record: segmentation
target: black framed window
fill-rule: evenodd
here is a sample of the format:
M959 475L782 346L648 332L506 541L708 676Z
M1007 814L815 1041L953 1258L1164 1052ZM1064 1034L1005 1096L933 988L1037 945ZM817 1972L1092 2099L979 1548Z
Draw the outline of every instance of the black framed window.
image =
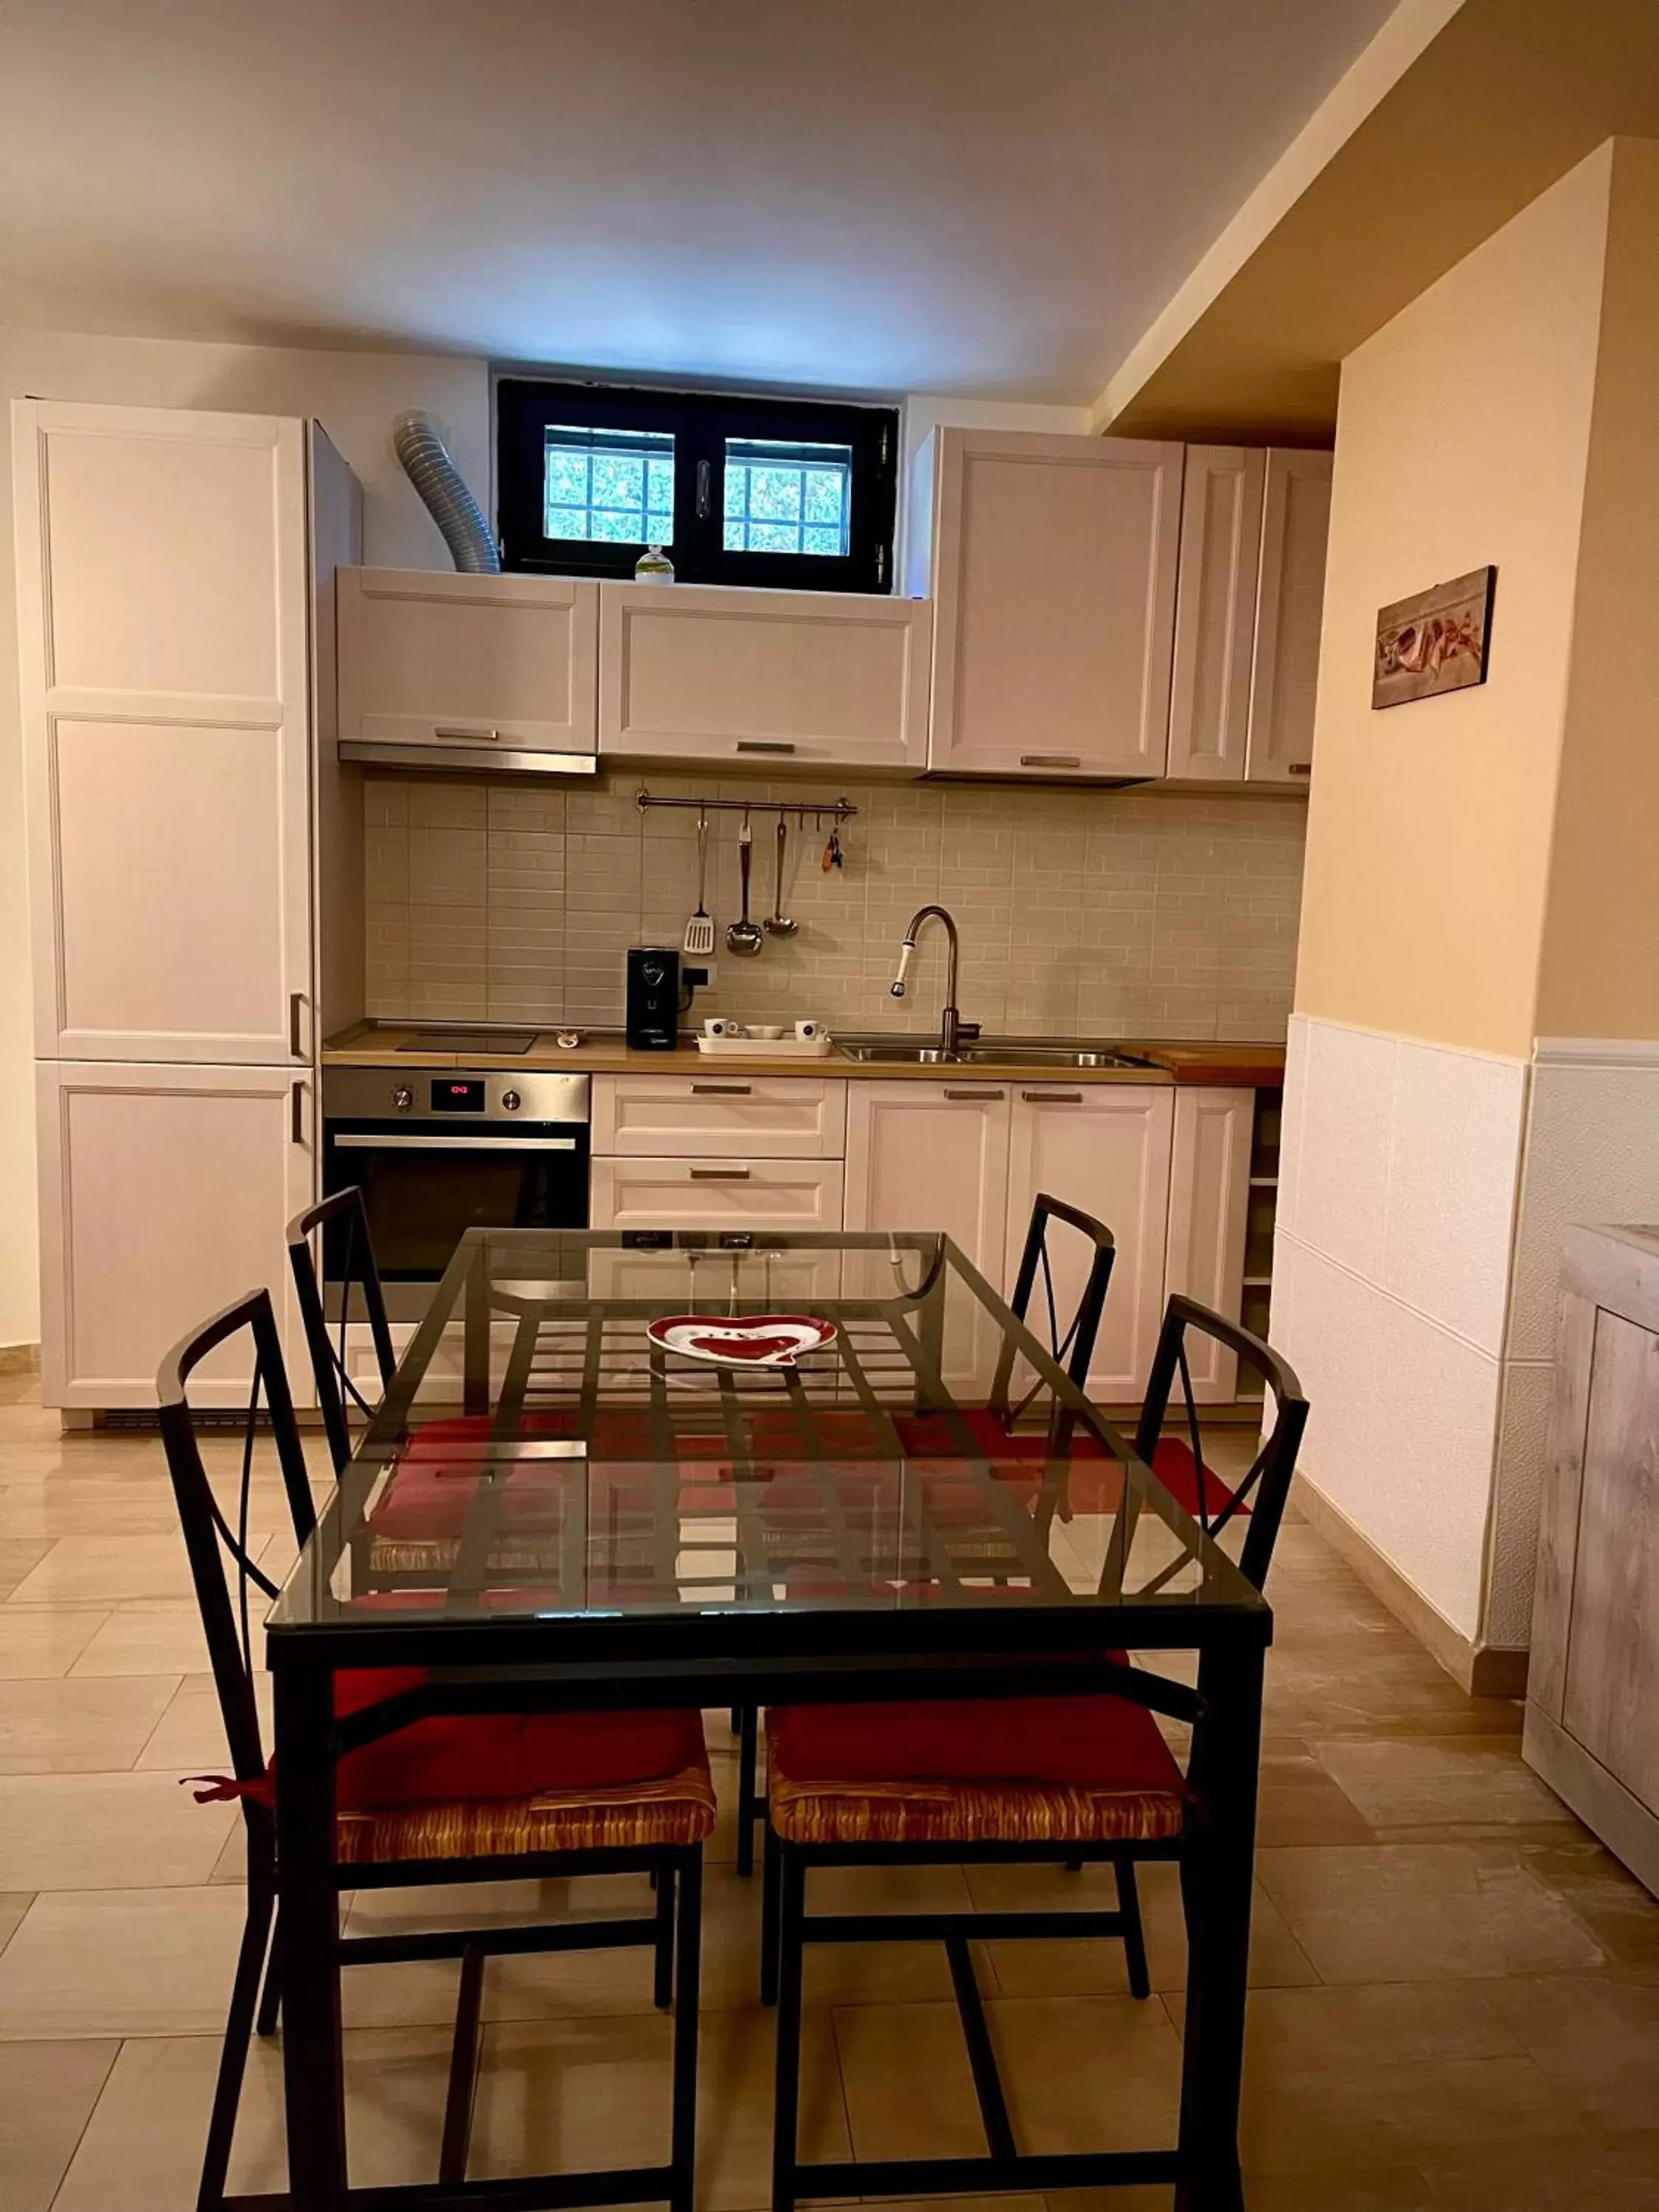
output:
M899 418L892 408L509 379L497 384L498 499L503 563L507 569L628 578L647 544L664 547L679 580L881 592L891 591Z

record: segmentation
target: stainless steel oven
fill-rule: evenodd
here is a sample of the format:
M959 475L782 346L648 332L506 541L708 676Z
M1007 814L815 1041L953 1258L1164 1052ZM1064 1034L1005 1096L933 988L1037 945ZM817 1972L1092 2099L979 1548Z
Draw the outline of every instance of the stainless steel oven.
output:
M363 1190L375 1257L393 1319L419 1319L462 1234L469 1226L582 1229L588 1222L590 1083L587 1075L521 1070L418 1069L391 1065L325 1068L322 1078L324 1195L356 1184ZM336 1310L344 1242L325 1240L323 1269L330 1310Z

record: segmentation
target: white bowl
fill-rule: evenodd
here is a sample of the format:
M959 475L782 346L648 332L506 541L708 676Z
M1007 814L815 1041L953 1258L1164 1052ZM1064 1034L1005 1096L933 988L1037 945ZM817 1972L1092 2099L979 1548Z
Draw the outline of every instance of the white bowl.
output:
M783 1024L767 1025L749 1024L747 1033L751 1039L772 1042L781 1040L790 1033Z

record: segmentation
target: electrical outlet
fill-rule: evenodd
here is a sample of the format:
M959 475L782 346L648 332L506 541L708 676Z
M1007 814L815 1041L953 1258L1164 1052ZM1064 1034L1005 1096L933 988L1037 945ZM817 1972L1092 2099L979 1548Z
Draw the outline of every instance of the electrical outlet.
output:
M711 988L714 983L716 971L715 965L712 961L703 965L683 965L681 972L682 981L690 989Z

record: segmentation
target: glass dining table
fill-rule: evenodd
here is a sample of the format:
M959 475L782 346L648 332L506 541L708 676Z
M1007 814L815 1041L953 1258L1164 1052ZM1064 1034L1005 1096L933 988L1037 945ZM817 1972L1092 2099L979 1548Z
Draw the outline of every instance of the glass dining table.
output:
M468 1231L268 1617L266 1650L274 1683L286 2096L293 2204L326 2212L347 2203L333 1769L341 1752L430 1711L710 1707L1117 1691L1191 1726L1190 1811L1181 1851L1189 1940L1180 2124L1169 2168L1183 2212L1236 2212L1243 2203L1237 2148L1264 1656L1273 1632L1269 1607L948 1237L932 1234ZM421 1668L423 1685L337 1723L332 1677L348 1668ZM430 1457L410 1448L434 1423L466 1437L465 1510L434 1493ZM986 1408L1030 1440L1016 1479L987 1445ZM1158 1652L1197 1654L1195 1687L1156 1671ZM1113 1652L1146 1655L1127 1673Z

